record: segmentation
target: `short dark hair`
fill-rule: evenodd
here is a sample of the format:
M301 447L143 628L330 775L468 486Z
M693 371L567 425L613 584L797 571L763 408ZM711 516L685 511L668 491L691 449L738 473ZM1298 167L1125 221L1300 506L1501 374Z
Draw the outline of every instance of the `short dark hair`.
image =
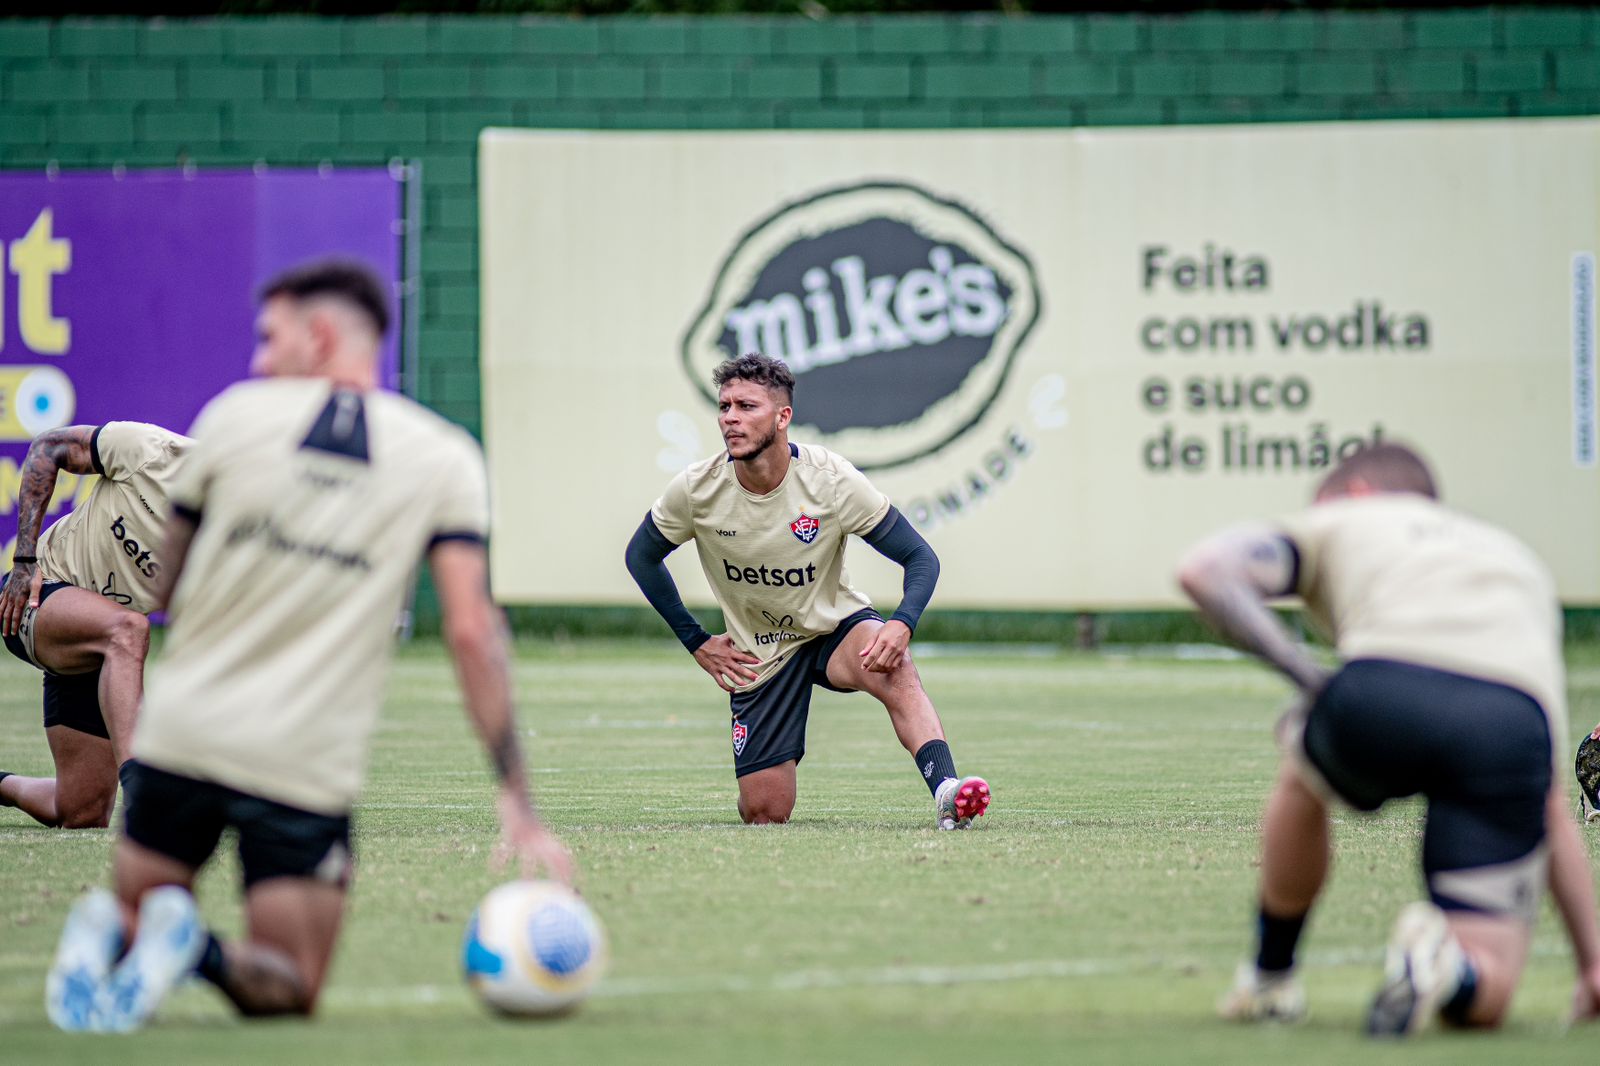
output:
M757 353L748 353L724 361L712 371L712 384L719 389L729 381L743 380L764 386L770 390L781 390L785 396L785 403L792 405L795 377L782 360Z
M380 338L386 334L390 320L390 307L385 285L368 265L355 259L332 257L301 263L280 273L261 286L257 294L258 304L282 296L298 301L321 296L330 296L345 301L366 314Z
M1411 448L1396 443L1381 443L1363 449L1346 458L1322 481L1317 490L1317 497L1344 492L1353 480L1360 479L1381 492L1406 492L1419 494L1432 499L1438 499L1436 483L1427 463Z

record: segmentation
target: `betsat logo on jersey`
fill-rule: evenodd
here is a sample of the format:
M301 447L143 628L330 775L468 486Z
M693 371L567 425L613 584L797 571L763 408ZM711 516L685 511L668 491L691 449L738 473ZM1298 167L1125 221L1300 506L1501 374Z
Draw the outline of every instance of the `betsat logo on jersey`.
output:
M758 351L784 360L797 378L796 424L803 438L837 451L865 472L908 464L945 446L975 427L998 394L1039 313L1038 291L1031 261L965 205L905 182L873 181L822 190L778 209L746 230L722 264L704 304L685 335L682 354L686 373L709 402L716 402L708 384L712 367L730 355Z

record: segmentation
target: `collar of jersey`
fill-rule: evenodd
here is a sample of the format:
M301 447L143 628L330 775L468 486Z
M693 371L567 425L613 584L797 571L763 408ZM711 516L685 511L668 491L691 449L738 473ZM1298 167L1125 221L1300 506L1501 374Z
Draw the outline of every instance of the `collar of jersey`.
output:
M746 489L738 478L736 472L733 473L734 482L738 490L749 499L759 501L768 499L776 495L786 484L794 465L791 463L790 470L786 472L784 477L774 489L765 494L755 494ZM800 456L798 445L791 441L788 446L792 460ZM729 452L726 462L731 465L734 460Z

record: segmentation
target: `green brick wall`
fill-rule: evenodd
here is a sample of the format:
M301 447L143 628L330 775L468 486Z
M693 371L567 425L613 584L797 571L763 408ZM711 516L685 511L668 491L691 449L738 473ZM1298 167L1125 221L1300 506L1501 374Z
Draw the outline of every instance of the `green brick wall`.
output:
M400 156L422 160L424 176L421 399L476 430L478 423L475 138L485 124L618 128L827 128L1041 126L1586 114L1600 114L1600 10L1471 10L1067 17L671 18L597 20L460 18L0 21L0 167L201 164L372 164Z

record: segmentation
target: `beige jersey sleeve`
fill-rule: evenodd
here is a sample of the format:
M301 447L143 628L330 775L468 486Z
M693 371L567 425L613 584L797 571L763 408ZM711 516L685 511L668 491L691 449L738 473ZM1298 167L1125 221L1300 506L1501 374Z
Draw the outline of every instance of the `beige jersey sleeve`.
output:
M674 477L652 508L651 517L659 532L674 544L680 545L694 538L695 534L688 484L688 471Z
M1307 600L1312 600L1320 578L1328 523L1319 521L1316 509L1311 508L1279 519L1276 524L1278 531L1284 535L1294 550L1294 586L1292 591Z
M853 464L840 460L839 466L838 495L835 509L844 533L864 536L872 531L889 512L890 499L874 486Z
M435 543L445 540L483 540L488 536L489 519L487 478L482 453L476 442L462 434L455 440L457 446L445 464L442 473L443 484L437 494L438 502L431 541Z
M96 429L92 439L92 457L98 473L112 480L124 480L160 455L170 434L157 426L136 422L114 421L105 423Z
M197 514L203 512L207 488L214 467L217 448L218 427L227 425L228 409L232 404L234 389L230 388L216 396L203 407L190 429L189 434L194 441L184 463L174 476L169 491L170 504L177 510Z

